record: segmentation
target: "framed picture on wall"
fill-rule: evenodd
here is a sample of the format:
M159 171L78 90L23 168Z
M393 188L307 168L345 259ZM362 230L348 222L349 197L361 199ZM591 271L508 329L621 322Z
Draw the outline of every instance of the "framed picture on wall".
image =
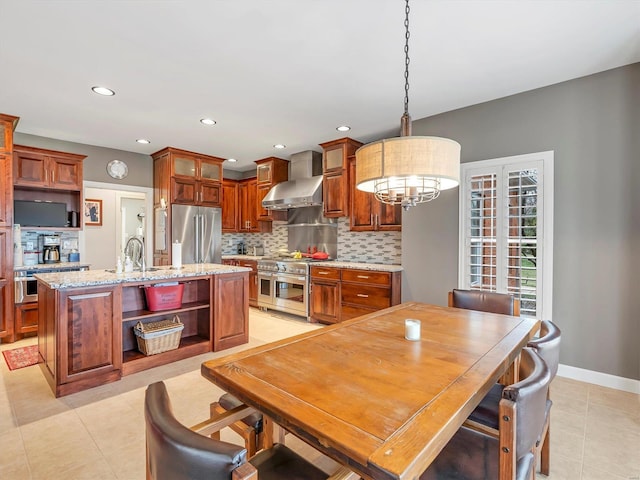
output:
M87 226L102 226L102 200L96 199L84 199L84 224Z

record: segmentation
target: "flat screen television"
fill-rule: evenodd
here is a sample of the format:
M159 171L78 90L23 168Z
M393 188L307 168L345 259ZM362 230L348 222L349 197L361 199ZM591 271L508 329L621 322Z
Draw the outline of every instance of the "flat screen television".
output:
M37 201L14 200L14 223L22 226L31 227L64 227L68 226L68 215L65 203Z

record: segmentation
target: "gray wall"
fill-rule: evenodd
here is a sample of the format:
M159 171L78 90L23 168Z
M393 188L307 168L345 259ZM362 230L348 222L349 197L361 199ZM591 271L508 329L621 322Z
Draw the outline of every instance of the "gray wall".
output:
M640 379L640 318L637 284L640 266L640 62L632 65L419 120L413 123L413 134L446 136L462 144L462 163L547 150L555 151L553 319L563 331L562 364L634 379ZM458 284L458 188L429 204L420 205L403 214L402 263L404 267L403 299L446 305L448 291Z
M87 155L83 163L83 179L89 181L145 187L153 188L153 159L148 155L101 147L82 144L21 133L14 133L14 143L21 145ZM128 176L121 180L115 179L108 175L106 168L107 164L114 159L124 161L128 167Z

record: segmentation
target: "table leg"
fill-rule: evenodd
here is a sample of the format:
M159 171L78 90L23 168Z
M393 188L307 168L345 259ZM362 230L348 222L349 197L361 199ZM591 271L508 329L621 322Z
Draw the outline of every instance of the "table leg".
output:
M274 443L280 443L284 444L285 430L280 426L274 422L269 416L263 415L263 426L264 444L264 448L267 449L272 447Z
M513 362L508 368L506 372L500 377L499 382L503 385L511 385L515 383L520 379L518 374L519 370L520 356L518 355Z

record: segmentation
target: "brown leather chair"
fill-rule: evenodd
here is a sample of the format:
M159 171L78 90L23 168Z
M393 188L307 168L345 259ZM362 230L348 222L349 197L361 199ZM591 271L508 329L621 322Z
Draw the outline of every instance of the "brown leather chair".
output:
M542 321L538 338L528 342L527 346L535 350L550 370L551 380L555 378L558 369L561 337L561 331L555 324L549 321ZM496 384L483 399L469 417L465 425L475 428L486 428L497 430L499 425L499 403L504 385ZM536 449L540 456L540 472L545 475L549 475L550 469L550 412L552 404L548 388L548 394L546 403L544 427L536 444Z
M263 424L263 417L261 413L256 412L240 420L229 425L230 428L244 439L248 457L251 457L264 447ZM211 415L221 414L242 405L241 401L231 394L225 393L220 397L218 401L211 404ZM211 438L219 439L220 432L216 432Z
M246 450L242 447L212 439L199 434L178 422L174 417L166 388L163 382L157 382L146 388L145 400L147 480L242 480L246 479L273 480L326 480L329 476L282 444L276 444L271 448L262 451L247 461Z
M533 349L526 348L522 351L520 365L520 381L503 389L499 405L499 432L482 432L463 427L458 431L420 478L424 480L458 479L463 480L511 479L522 480L533 479L535 467L535 457L533 451L545 421L545 408L548 388L551 378L550 372L545 363Z
M453 289L448 295L448 306L452 307L516 316L520 316L520 301L509 294L472 290Z

